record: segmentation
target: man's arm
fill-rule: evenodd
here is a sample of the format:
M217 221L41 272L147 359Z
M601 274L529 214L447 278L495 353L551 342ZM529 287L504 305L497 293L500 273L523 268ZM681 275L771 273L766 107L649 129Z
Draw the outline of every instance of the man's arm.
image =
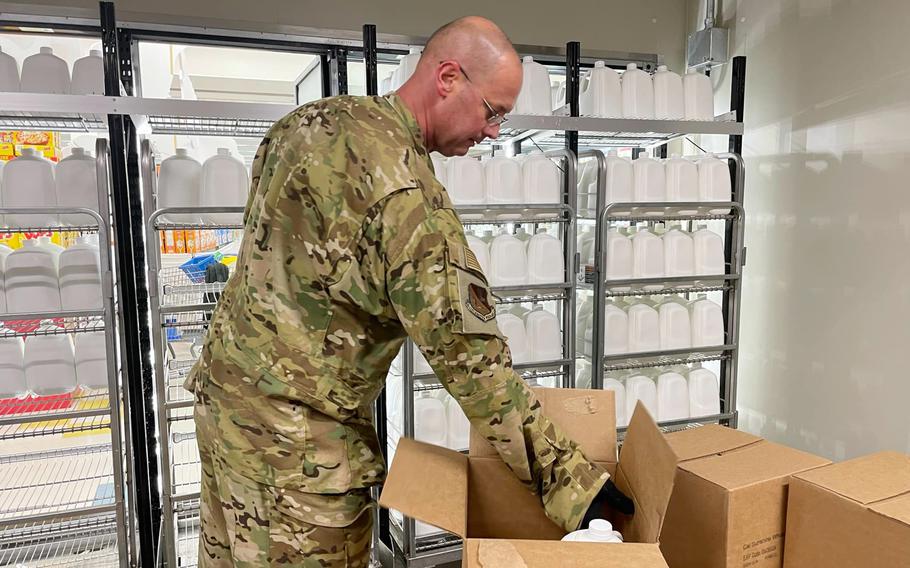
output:
M569 532L577 529L595 496L608 480L607 472L586 459L578 447L541 413L539 403L532 392L512 368L510 353L496 323L494 302L484 277L464 238L461 225L451 209L428 210L419 223L384 224L386 255L386 285L390 301L409 335L424 354L444 387L458 402L475 428L489 441L520 480L541 498L548 517ZM394 217L398 211L409 210L413 220L415 202L408 190L390 198L385 208Z

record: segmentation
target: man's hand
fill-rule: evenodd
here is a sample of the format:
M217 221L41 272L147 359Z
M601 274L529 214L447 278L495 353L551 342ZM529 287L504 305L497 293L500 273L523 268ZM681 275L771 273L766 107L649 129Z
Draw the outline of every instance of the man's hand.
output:
M633 515L635 511L634 502L616 487L612 479L610 479L605 484L592 502L582 521L581 525L579 529L587 528L591 520L609 518L610 511L616 511L626 515Z

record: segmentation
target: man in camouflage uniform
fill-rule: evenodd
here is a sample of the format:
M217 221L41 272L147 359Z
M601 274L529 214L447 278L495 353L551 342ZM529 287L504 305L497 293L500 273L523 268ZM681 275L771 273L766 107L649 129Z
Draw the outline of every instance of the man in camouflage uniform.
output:
M201 567L286 565L364 567L368 564L373 511L368 488L382 483L385 469L370 410L384 383L391 362L408 335L422 351L442 383L522 482L540 497L549 517L567 531L576 530L591 505L603 501L608 473L587 461L580 450L540 413L539 402L511 366L511 355L495 321L495 309L487 282L465 240L463 228L447 194L434 175L429 151L458 156L486 137L497 136L502 115L511 109L521 84L521 64L509 41L493 23L481 18L463 18L437 31L428 43L414 76L398 93L384 97L335 97L304 105L276 123L259 146L252 169L252 188L244 216L245 232L236 269L213 316L203 353L185 385L195 394L195 419L203 473L199 563Z

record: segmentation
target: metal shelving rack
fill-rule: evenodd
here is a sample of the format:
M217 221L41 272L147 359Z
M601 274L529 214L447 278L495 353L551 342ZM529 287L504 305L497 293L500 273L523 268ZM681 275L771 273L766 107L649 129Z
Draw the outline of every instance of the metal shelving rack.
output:
M47 207L33 208L0 208L0 214L32 215L47 214L80 214L87 220L79 226L10 227L6 232L73 232L98 234L102 304L98 309L47 313L0 313L0 337L34 338L38 336L103 332L105 339L107 387L103 388L80 388L68 397L9 399L0 404L0 446L7 446L0 458L0 564L59 566L85 565L88 561L94 566L128 566L133 524L128 523L125 455L130 451L129 439L123 431L118 353L110 217L108 198L111 188L110 153L106 139L96 140L96 170L100 209ZM90 444L73 444L63 438L77 438L77 434L97 436ZM26 122L18 128L36 129L44 127L44 121ZM49 449L31 450L28 444L49 445Z

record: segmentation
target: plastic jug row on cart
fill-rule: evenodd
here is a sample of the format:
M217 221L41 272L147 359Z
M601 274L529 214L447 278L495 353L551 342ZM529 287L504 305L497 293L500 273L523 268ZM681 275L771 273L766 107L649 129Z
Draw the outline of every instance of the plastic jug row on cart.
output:
M721 307L703 294L699 294L694 301L687 301L681 296L657 296L646 299L629 298L624 301L608 301L605 307L604 320L604 355L674 350L704 347L718 347L725 344L725 326ZM593 302L586 302L579 309L577 323L576 350L590 357L593 351ZM581 336L585 340L580 343Z
M0 207L9 208L50 207L73 208L87 208L99 212L99 196L95 158L82 148L72 147L70 155L56 164L42 156L35 148L22 148L21 155L5 163L0 169ZM81 214L8 214L0 217L0 222L10 227L46 227L60 225L97 225L96 221L91 217Z
M604 378L603 389L614 391L616 404L617 425L622 426L627 425L638 401L642 402L651 414L660 422L717 415L720 411L720 389L717 374L696 364L690 369L683 367L677 367L665 369L654 369L647 372L637 370L624 375L609 375Z
M0 399L11 398L25 398L33 394L38 396L63 394L71 392L79 385L89 388L104 388L109 384L106 357L106 339L103 332L88 332L71 335L64 334L29 337L24 340L18 337L0 337Z
M603 198L603 207L613 203L658 202L729 202L732 198L732 184L727 162L711 154L697 160L686 159L677 155L665 160L642 156L635 160L621 157L611 150L606 157L605 192ZM595 211L597 207L597 161L587 160L581 163L578 192L580 210ZM726 209L710 210L715 214L729 213ZM680 214L692 214L696 211L682 209Z
M470 434L470 423L460 406L445 390L439 389L418 394L414 402L414 431L416 440L460 451L468 449Z
M399 60L398 66L392 73L381 81L379 93L384 95L397 90L412 76L416 68L422 53L422 48L416 47L411 47L407 55L402 56Z
M100 50L91 50L88 56L74 61L71 78L69 66L65 60L55 55L51 47L41 47L39 53L29 56L22 63L21 74L18 61L10 55L0 51L0 92L22 92L56 94L97 95L104 95L104 79L103 60Z
M521 155L511 158L496 156L482 161L466 156L445 159L434 155L433 160L436 176L445 187L454 205L476 205L483 204L518 205L523 204L548 205L561 203L562 174L556 163L541 152L534 152L528 155ZM502 214L501 218L517 217L521 214Z
M102 308L102 291L100 271L100 253L95 234L77 237L76 243L66 249L52 242L49 236L26 240L20 248L14 250L0 243L0 313L44 313L65 310L96 310Z
M162 161L158 179L157 208L196 207L245 207L250 187L249 177L245 165L226 148L218 148L217 153L201 164L189 155L186 149L177 147L175 155ZM191 214L168 214L164 219L171 222L196 224L202 222L217 224L238 224L242 217L242 213L215 213Z
M581 115L608 118L625 118L714 121L713 92L710 77L691 69L683 77L671 71L664 65L659 66L653 76L641 69L634 63L629 63L622 74L605 65L604 61L596 61L593 69L583 77L579 102Z
M679 222L666 225L659 223L652 228L646 226L623 228L614 227L608 230L605 246L606 258L606 277L611 280L723 275L727 272L722 237L707 228L705 224L697 225L694 232L688 233ZM595 228L588 227L580 233L578 243L581 260L584 264L593 265L595 261ZM664 285L655 283L642 286L648 292L662 289ZM612 291L627 291L632 288L627 285L609 285ZM672 286L683 288L692 286L681 282Z
M511 286L565 283L565 264L563 247L560 240L548 233L546 229L539 229L537 234L530 236L520 227L515 235L504 232L494 237L489 230L482 238L469 231L465 236L469 247L476 257L488 281L491 286Z

